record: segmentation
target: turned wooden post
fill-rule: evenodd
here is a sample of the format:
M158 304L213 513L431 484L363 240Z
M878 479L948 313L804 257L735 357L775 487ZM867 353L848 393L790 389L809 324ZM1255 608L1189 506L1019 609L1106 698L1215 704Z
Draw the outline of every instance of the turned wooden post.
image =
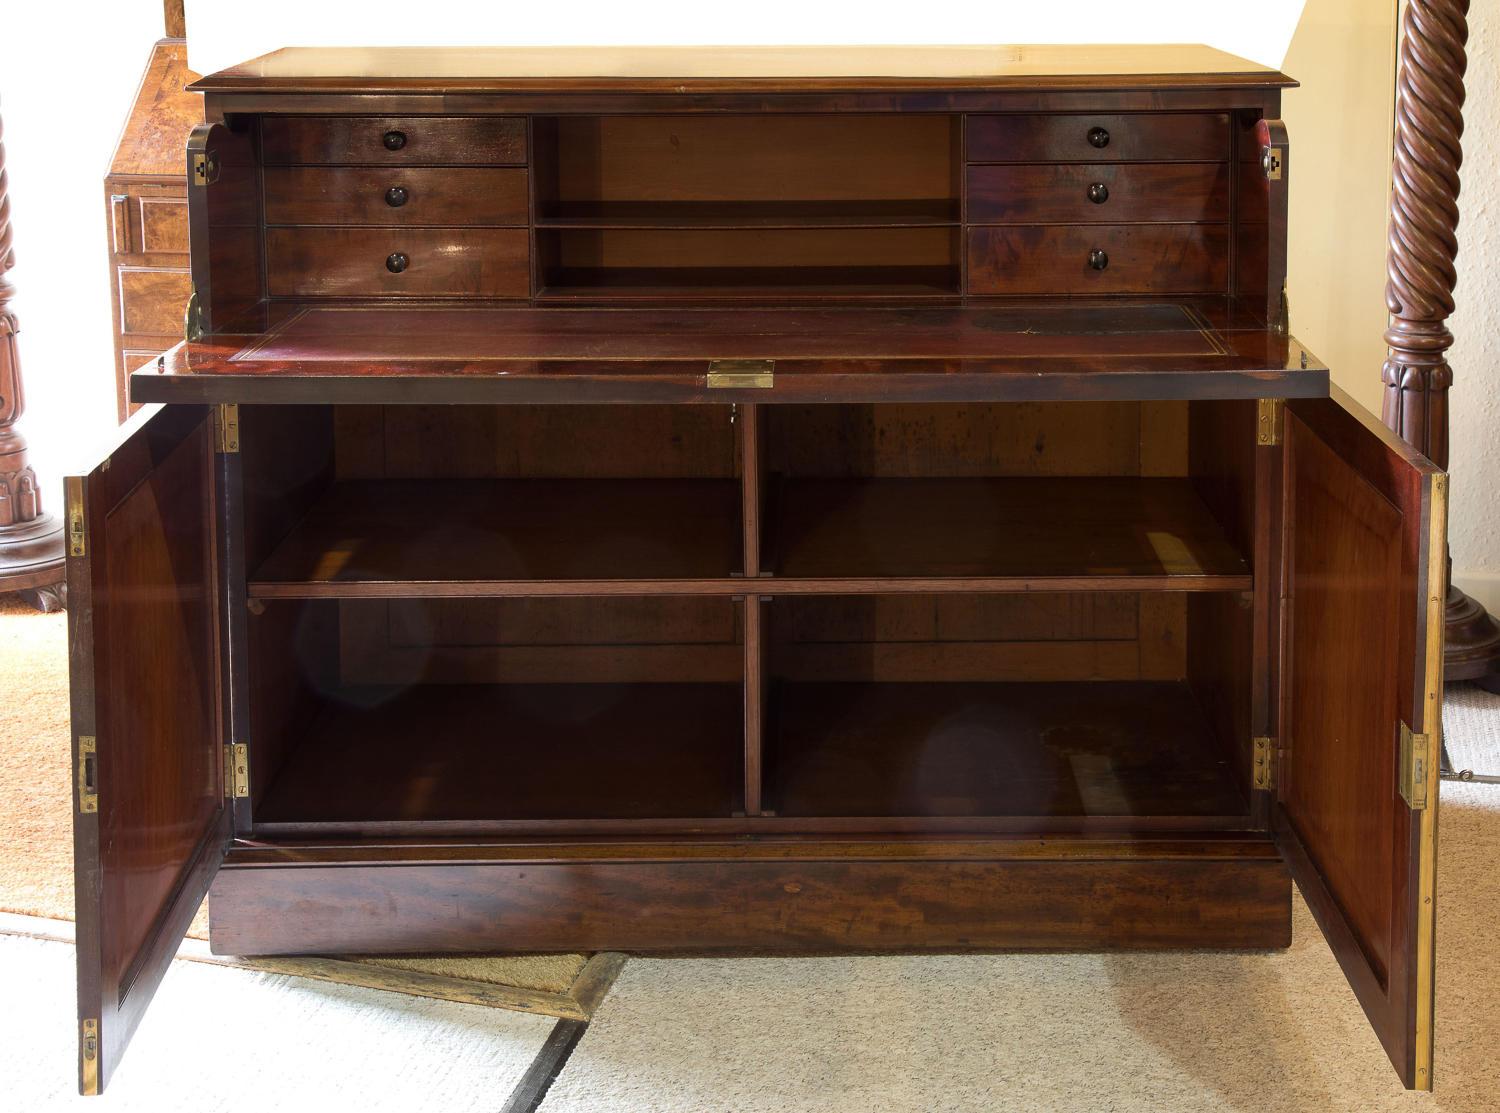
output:
M1446 357L1454 339L1446 324L1454 309L1455 268L1465 87L1468 0L1410 0L1403 18L1398 63L1393 171L1389 222L1387 303L1391 317L1385 337L1389 351L1383 370L1385 423L1439 466L1449 467L1449 391L1454 377ZM1446 605L1445 680L1477 679L1489 686L1500 684L1500 625L1476 602L1449 583Z
M24 394L16 335L19 323L8 305L15 291L6 276L14 264L13 238L3 136L3 120L0 120L0 592L21 591L43 610L54 610L62 604L63 536L61 523L53 516L44 514L36 476L30 465L25 440L14 426L24 411Z

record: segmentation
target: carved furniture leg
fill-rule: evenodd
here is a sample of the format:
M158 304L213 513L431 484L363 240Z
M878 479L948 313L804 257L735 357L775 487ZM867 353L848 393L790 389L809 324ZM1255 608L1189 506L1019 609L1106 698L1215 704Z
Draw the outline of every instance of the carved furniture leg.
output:
M1390 350L1383 371L1384 394L1383 415L1386 424L1441 467L1449 466L1448 392L1454 376L1445 356L1454 339L1446 324L1454 308L1456 239L1466 56L1468 0L1411 0L1404 14L1398 64L1394 157L1389 229L1387 303L1392 318L1385 338ZM1445 680L1475 680L1491 691L1500 691L1500 626L1479 603L1451 585L1451 557L1446 609Z
M60 520L43 512L36 476L29 463L26 442L14 426L24 410L24 394L16 340L17 322L8 305L15 289L4 277L14 263L2 123L0 121L0 592L19 591L42 611L55 611L65 604L63 527Z

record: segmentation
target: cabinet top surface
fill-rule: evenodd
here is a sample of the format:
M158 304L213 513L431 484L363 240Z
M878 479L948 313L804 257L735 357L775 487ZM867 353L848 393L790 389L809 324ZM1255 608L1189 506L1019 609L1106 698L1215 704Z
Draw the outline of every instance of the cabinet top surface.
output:
M202 91L379 91L423 89L438 91L497 91L548 88L611 90L665 87L674 91L797 88L868 90L922 88L1291 86L1295 82L1278 71L1206 46L1190 44L1143 45L499 47L288 47L207 76L190 87Z

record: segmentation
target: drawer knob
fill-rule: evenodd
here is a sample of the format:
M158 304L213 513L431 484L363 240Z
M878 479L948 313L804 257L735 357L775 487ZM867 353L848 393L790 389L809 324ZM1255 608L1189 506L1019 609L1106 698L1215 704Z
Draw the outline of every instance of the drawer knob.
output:
M1108 255L1104 250L1096 248L1091 251L1088 259L1089 265L1093 269L1099 271L1105 270L1109 264L1109 259Z
M1106 184L1101 182L1096 182L1089 185L1087 192L1088 199L1095 204L1102 204L1108 200L1109 196L1109 190Z
M407 269L409 262L409 257L404 253L400 252L396 252L389 255L385 262L387 270L393 273L400 273Z
M1097 126L1090 129L1087 135L1087 140L1093 147L1102 149L1108 146L1110 142L1110 134L1108 130L1102 127Z
M405 147L407 140L406 134L399 130L391 130L384 133L382 140L384 147L391 151L398 151Z
M398 208L404 205L408 199L408 191L405 187L397 186L392 186L385 193L385 200L388 206Z

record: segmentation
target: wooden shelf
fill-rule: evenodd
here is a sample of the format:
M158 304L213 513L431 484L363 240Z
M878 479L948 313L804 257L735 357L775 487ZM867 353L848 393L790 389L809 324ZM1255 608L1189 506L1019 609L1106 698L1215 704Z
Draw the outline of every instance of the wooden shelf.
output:
M330 486L250 578L249 595L262 598L402 596L491 592L548 594L546 582L597 586L599 590L628 590L633 583L669 580L724 580L741 568L740 491L736 480L690 479L571 480L381 480L341 481Z
M286 741L286 761L255 807L257 822L275 824L601 818L605 819L731 817L742 795L742 693L738 684L663 684L639 685L420 685L410 688L359 688L336 690L302 733Z
M1187 684L1172 682L978 683L781 683L775 686L767 748L765 802L781 816L841 816L1248 817L1249 802Z
M774 489L767 566L775 576L795 580L879 579L953 580L970 589L983 588L983 581L1028 580L1032 589L1250 590L1250 570L1188 480L1171 478L1026 476L1010 478L893 478L785 479Z
M947 199L901 201L827 201L669 202L633 201L556 203L537 216L535 226L540 229L694 229L709 230L928 227L959 226L958 201Z
M959 295L959 270L955 267L725 267L689 268L562 268L549 271L535 299L546 302L613 300L653 301L658 300L691 301L751 300L764 304L820 298L859 300L921 301L937 298L956 299Z

